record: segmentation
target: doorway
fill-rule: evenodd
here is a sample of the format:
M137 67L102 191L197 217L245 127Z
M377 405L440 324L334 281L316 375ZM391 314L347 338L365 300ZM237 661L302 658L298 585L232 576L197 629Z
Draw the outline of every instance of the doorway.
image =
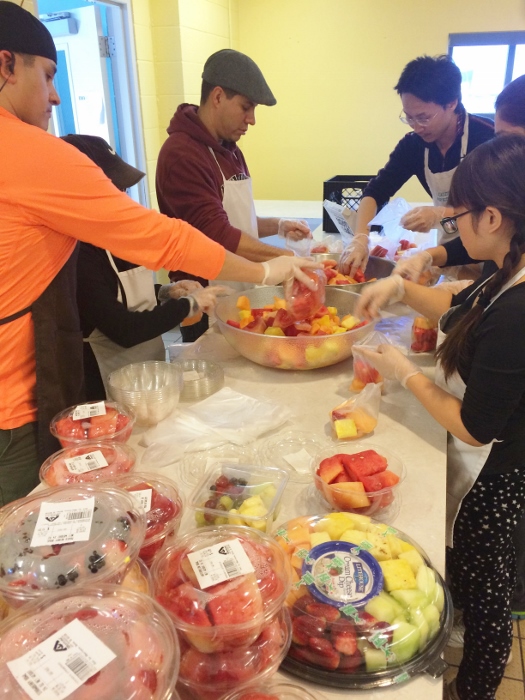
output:
M53 110L52 130L58 137L70 133L95 135L104 138L125 161L145 172L145 158L131 15L130 0L38 0L38 14L52 35L57 49L58 67L55 82L62 104ZM150 206L145 179L128 190L129 196L146 206Z

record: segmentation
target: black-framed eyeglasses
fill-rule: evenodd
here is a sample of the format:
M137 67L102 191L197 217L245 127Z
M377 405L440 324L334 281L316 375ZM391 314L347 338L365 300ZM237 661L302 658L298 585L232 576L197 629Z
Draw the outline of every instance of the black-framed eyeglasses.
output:
M476 210L469 210L460 214L450 217L446 217L441 219L440 223L442 227L446 234L454 234L458 232L457 219L467 214L471 213Z

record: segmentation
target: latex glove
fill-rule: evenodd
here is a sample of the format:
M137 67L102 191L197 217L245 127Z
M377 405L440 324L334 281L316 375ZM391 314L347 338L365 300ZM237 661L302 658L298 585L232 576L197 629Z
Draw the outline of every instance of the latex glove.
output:
M392 275L367 286L362 292L356 305L355 310L355 316L362 318L371 319L379 317L379 310L402 299L405 293L403 278L397 274Z
M294 219L288 219L280 218L278 226L278 235L283 238L289 238L295 242L304 238L311 238L312 236L308 223L304 220Z
M413 254L407 254L403 255L394 268L393 274L397 274L407 279L417 283L421 274L429 270L433 263L433 256L427 251L420 251Z
M445 207L425 206L416 207L408 212L401 218L400 223L404 228L411 231L426 232L438 227L441 220L445 215L446 212Z
M338 267L342 274L347 274L353 277L359 267L364 273L369 257L369 236L366 234L355 234L350 244L342 251Z
M195 290L202 289L202 285L198 282L193 280L182 280L177 282L161 286L158 293L158 297L159 301L164 302L170 299L180 299L181 297L190 295Z
M230 287L222 285L211 285L213 286L203 287L193 291L191 295L186 295L188 299L191 297L195 302L195 307L190 309L190 313L192 316L199 311L203 312L209 315L213 310L217 303L217 297L227 295L233 292L233 291Z
M389 344L381 344L375 351L364 347L360 347L360 352L365 358L385 379L390 379L399 381L405 389L408 379L422 372L421 368L409 360L401 351Z
M455 280L451 281L446 281L436 285L436 289L442 289L450 292L454 295L458 294L464 289L472 284L473 284L473 280Z
M316 290L316 282L308 277L301 268L308 269L318 269L321 265L311 259L293 256L280 256L267 261L263 262L264 274L262 284L271 286L279 284L288 279L295 278L306 285L310 290Z

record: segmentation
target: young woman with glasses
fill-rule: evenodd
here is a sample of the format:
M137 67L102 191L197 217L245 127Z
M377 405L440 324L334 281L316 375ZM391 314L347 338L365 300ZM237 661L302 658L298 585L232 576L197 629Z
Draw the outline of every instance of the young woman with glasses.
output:
M494 132L492 121L468 114L461 102L461 71L447 56L422 56L408 63L403 70L395 89L400 96L402 104L400 119L412 129L397 145L386 164L365 188L358 211L354 239L343 253L339 267L345 273L353 274L358 267L365 268L368 260L369 222L375 215L379 206L387 202L414 174L433 201L434 206L417 207L406 214L402 222L407 229L417 231L427 231L439 225L439 220L448 213L445 209L452 175L463 157L477 146L493 137Z
M404 301L423 315L440 322L435 382L426 377L421 369L391 345L380 346L377 351L366 351L368 361L386 378L396 379L417 397L430 414L449 432L447 463L447 571L456 610L461 611L464 628L464 651L457 678L448 691L453 700L494 700L512 646L511 598L516 580L516 555L512 535L525 509L525 201L525 135L505 134L479 146L462 161L453 177L448 203L452 211L442 222L444 228L458 233L470 258L493 261L493 272L485 270L480 278L454 296L445 289L423 287L394 274L365 290L355 311L359 317L377 315L379 308L395 301Z

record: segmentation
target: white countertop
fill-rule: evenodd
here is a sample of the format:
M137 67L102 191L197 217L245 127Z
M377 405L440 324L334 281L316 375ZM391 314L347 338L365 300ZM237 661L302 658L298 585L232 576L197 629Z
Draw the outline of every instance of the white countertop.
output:
M390 449L403 459L408 473L400 488L402 507L394 525L417 541L428 554L435 568L444 574L445 537L446 432L426 412L409 392L398 387L383 397L378 425L372 436L362 440ZM261 367L239 356L235 359L221 359L232 355L232 350L221 335L210 332L191 349L192 354L200 345L205 354L195 355L205 359L213 359L208 354L211 350L215 361L223 367L225 374L225 386L250 396L284 404L291 410L293 417L283 428L294 428L327 438L330 434L329 411L351 395L348 388L352 378L352 361L348 360L331 367L311 371L295 372ZM425 676L417 677L402 685L375 691L359 691L359 696L366 700L377 700L394 697L398 700L442 700L442 681ZM304 513L307 484L288 483L278 522L283 522ZM350 691L315 686L279 672L278 676L304 686L328 699L347 697ZM161 470L165 475L175 479L187 497L191 492L191 487L184 487L176 465ZM430 375L433 371L432 360L428 355L419 355L416 359ZM136 433L129 442L141 453L144 449L138 445L140 434ZM182 526L187 528L190 521L185 517Z

